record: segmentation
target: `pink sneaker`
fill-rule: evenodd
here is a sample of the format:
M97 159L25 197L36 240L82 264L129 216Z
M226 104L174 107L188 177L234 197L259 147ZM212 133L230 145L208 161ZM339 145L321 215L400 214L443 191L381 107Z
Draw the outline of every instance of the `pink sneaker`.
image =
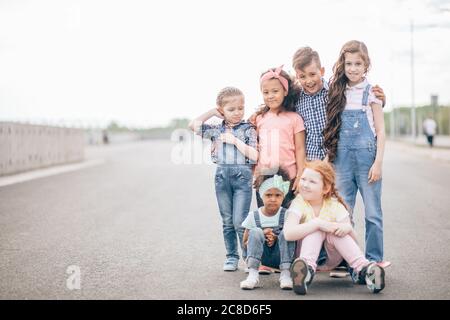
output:
M274 273L274 270L272 268L262 265L261 264L258 270L259 274L266 275L268 275Z
M377 262L376 264L384 269L385 269L390 266L391 266L391 262L389 261L380 261L382 262Z

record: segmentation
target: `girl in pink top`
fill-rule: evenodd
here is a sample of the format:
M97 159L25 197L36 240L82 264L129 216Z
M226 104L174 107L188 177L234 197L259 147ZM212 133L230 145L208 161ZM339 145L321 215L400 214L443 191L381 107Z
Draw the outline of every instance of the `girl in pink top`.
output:
M281 168L287 172L291 183L290 191L285 198L282 205L284 207L288 207L290 202L294 197L293 191L296 187L305 164L305 130L303 120L296 112L295 107L295 98L297 93L290 77L281 67L273 68L262 74L260 80L261 90L265 105L256 118L257 131L259 143L259 159L255 170L256 176L261 175L273 175ZM257 191L256 196L259 208L263 203Z

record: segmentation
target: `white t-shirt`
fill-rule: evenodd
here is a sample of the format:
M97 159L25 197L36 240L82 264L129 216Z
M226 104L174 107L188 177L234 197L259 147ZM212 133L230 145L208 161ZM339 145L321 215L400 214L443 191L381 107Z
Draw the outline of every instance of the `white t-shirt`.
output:
M426 135L435 135L436 133L436 126L437 128L436 122L432 119L428 118L424 121L423 126L424 130Z
M267 216L262 212L262 208L258 209L259 216L262 228L270 228L277 227L279 224L279 218L282 206L280 208L276 214L272 216ZM253 211L251 211L243 222L241 226L247 229L255 229L257 228L255 219Z

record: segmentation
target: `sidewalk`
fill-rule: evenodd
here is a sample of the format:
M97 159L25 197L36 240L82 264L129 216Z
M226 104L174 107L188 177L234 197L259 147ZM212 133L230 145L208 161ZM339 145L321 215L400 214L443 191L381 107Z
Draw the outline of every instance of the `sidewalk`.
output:
M393 139L390 139L389 134L387 137L388 139L396 141L404 142L418 146L426 147L430 148L427 141L426 136L422 134L417 137L415 141L414 142L411 136L398 136ZM436 148L437 149L450 149L450 136L438 135L437 134L434 138L433 145L434 145L432 149Z
M387 143L391 146L402 149L403 151L416 154L416 155L425 156L438 160L446 161L450 162L450 136L434 136L434 144L433 148L430 148L424 135L419 135L414 142L410 136L401 136L394 139L390 139L388 135Z

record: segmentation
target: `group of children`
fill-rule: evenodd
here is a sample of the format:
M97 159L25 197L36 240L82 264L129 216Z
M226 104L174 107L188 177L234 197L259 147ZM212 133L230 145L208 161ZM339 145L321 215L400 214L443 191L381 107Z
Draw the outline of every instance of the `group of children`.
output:
M194 132L211 141L211 159L217 166L215 177L215 191L222 220L226 255L223 271L234 271L238 269L239 255L238 241L249 276L239 284L242 289L253 289L259 286L259 269L261 265L280 268L280 289L293 289L296 294L305 294L317 269L332 270L345 260L355 283L366 284L370 291L376 293L384 289L383 232L381 202L381 172L385 141L382 105L385 97L380 87L372 87L365 78L371 64L366 46L361 41L350 41L343 46L329 83L323 80L324 71L317 53L308 47L300 48L293 57L293 66L297 79L292 79L281 67L269 69L260 76L260 84L264 105L247 122L243 120L245 99L243 93L237 88L227 87L218 94L215 108L194 119L189 126ZM362 195L365 207L366 243L365 253L359 248L353 228L353 210L358 189ZM252 186L255 186L258 210L249 213L252 196ZM213 116L223 119L222 124L212 125L204 123Z

